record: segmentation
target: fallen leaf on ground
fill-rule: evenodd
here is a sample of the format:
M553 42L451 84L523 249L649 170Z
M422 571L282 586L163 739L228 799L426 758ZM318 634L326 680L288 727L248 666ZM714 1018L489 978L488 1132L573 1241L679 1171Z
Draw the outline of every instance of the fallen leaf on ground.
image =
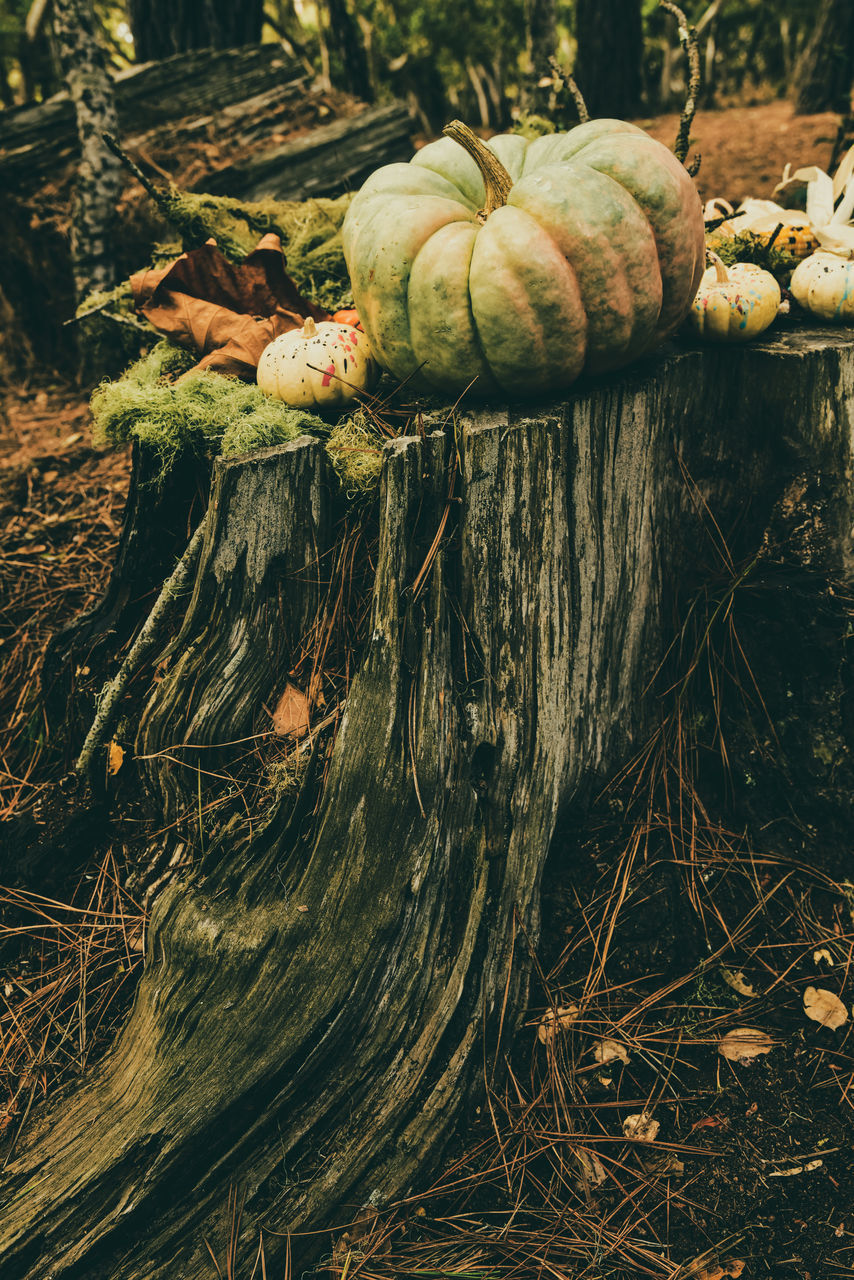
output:
M718 1044L718 1052L728 1060L743 1063L770 1052L773 1046L771 1038L763 1031L753 1028L736 1028L725 1035Z
M579 1173L578 1183L582 1191L586 1185L599 1186L608 1179L603 1165L595 1153L580 1148L573 1151L573 1158Z
M302 327L306 316L326 321L330 314L301 296L293 280L286 273L280 238L269 233L261 239L256 249L237 265L228 261L213 240L185 254L166 267L138 272L130 278L136 310L160 331L182 346L202 357L197 367L254 381L258 360L265 347L277 336Z
M114 739L109 743L108 764L108 772L110 776L116 775L121 768L124 760L124 750Z
M604 1065L609 1062L619 1060L625 1064L629 1063L629 1055L625 1046L621 1043L612 1039L604 1039L595 1043L593 1054L595 1061Z
M836 1029L842 1026L848 1019L848 1012L844 1003L833 993L825 989L817 989L811 986L804 991L804 1010L808 1018L830 1029Z
M722 968L721 973L724 980L733 990L746 997L752 997L756 994L754 987L746 981L743 972L735 972L726 968Z
M650 1113L644 1111L626 1117L623 1121L622 1126L623 1132L626 1137L642 1141L651 1142L655 1141L660 1129L660 1122L653 1118Z
M673 1151L654 1151L651 1156L642 1162L647 1172L658 1176L684 1176L685 1165Z
M801 1165L781 1170L771 1172L767 1175L769 1178L776 1177L786 1177L793 1176L812 1171L823 1166L823 1160L818 1158Z
M538 1037L541 1043L546 1044L552 1040L557 1030L564 1030L571 1025L578 1015L580 1008L576 1005L560 1006L556 1010L552 1008L548 1009L542 1017L538 1026Z
M703 1266L698 1269L687 1269L685 1275L692 1280L737 1280L742 1274L746 1264L744 1260L738 1259L733 1259L724 1263L713 1263L707 1266Z
M310 706L306 695L294 685L289 682L281 696L272 715L272 726L275 733L280 736L288 736L306 731L310 726Z
M822 962L832 965L833 963L833 958L831 952L825 948L814 950L813 957L814 964L818 964Z

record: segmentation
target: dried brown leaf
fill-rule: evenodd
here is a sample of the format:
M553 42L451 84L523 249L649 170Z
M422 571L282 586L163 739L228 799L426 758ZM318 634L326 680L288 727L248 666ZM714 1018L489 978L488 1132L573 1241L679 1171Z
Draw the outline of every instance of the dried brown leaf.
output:
M577 1004L569 1006L559 1006L556 1011L553 1007L548 1009L542 1017L538 1026L538 1037L541 1043L546 1044L550 1042L558 1030L566 1030L578 1016L579 1010Z
M277 336L302 326L307 315L317 320L327 320L328 312L301 296L295 284L285 272L285 260L278 236L264 235L256 249L237 265L227 261L213 240L183 255L165 268L139 272L130 278L136 308L153 326L172 340L202 357L197 367L254 381L260 352Z
M721 969L721 975L726 983L733 989L740 994L749 998L755 996L755 990L753 986L747 982L742 972L736 972L726 968Z
M722 1263L716 1262L693 1269L688 1269L686 1276L693 1280L737 1280L742 1274L746 1265L745 1261L740 1259L732 1259Z
M620 1042L607 1038L596 1042L593 1051L594 1060L603 1065L615 1060L619 1060L625 1064L629 1063L629 1054L625 1046Z
M108 758L108 774L113 777L118 773L123 764L125 753L123 748L114 740L109 743Z
M823 1026L834 1030L842 1026L848 1020L848 1011L845 1005L837 995L825 989L820 989L810 986L804 992L804 1010L807 1017Z
M310 726L310 704L305 694L293 684L289 682L281 696L272 715L272 726L275 733L280 736L289 736L305 732Z
M653 1118L651 1114L645 1111L627 1116L623 1121L622 1126L624 1135L629 1138L647 1142L654 1142L660 1130L660 1122Z
M732 1030L721 1039L718 1045L718 1052L728 1060L743 1063L770 1052L773 1046L773 1042L766 1032L758 1029L741 1027Z

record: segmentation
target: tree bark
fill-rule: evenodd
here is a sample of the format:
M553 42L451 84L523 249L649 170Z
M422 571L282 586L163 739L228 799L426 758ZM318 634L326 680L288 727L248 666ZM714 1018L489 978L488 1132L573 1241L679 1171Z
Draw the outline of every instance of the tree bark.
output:
M331 77L333 85L367 102L373 101L374 96L369 71L367 55L361 29L345 0L325 0L325 41L332 58Z
M806 114L831 110L847 116L851 110L851 89L854 78L854 7L846 0L823 0L811 37L795 69L794 80L795 112Z
M430 1171L476 1087L485 1054L505 1042L524 1004L529 968L518 930L537 938L541 874L558 813L583 801L629 755L655 711L642 693L670 640L675 593L697 586L707 502L735 560L755 553L794 476L818 477L825 500L820 523L839 575L851 577L853 350L848 336L824 329L739 348L674 352L581 388L565 402L459 412L455 436L446 428L387 444L379 503L380 535L369 642L348 699L317 816L309 822L310 781L293 808L278 802L249 827L234 817L207 844L187 882L169 886L156 906L143 978L132 1014L109 1059L70 1099L50 1109L6 1170L0 1219L3 1280L195 1280L210 1273L203 1240L224 1223L229 1183L245 1189L245 1240L262 1225L283 1231L327 1225L349 1206L392 1200ZM335 503L321 446L309 439L216 465L209 521L194 592L166 677L149 694L137 742L152 790L168 813L181 806L194 752L241 737L286 677L295 639L317 603L317 559L329 544ZM424 558L446 511L445 535L427 573ZM456 501L448 502L448 474L457 466Z
M578 0L576 8L576 29L577 49L574 77L584 97L591 117L631 118L640 114L642 103L642 73L643 33L640 0Z
M195 49L229 49L261 42L264 17L263 0L243 0L238 5L228 0L129 0L130 25L133 33L135 54L138 62L156 61Z
M556 57L558 52L557 27L555 0L526 0L525 11L526 33L526 50L528 69L521 93L521 105L526 110L536 110L546 97L538 88L538 82L542 77L551 75L549 60Z
M95 18L88 0L54 0L53 13L54 31L71 100L74 104L81 156L77 177L71 236L71 248L76 295L79 301L95 290L109 290L115 284L115 264L110 242L110 235L123 182L120 163L103 141L103 133L117 134L118 126L112 84L97 38Z

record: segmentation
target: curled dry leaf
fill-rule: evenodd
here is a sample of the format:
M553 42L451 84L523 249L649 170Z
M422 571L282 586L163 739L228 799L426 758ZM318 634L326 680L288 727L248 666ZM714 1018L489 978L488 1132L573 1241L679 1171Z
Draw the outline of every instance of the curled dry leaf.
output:
M621 1043L612 1039L603 1039L595 1043L593 1054L595 1061L603 1065L612 1061L619 1060L625 1064L629 1063L629 1055L625 1046Z
M577 1017L579 1012L578 1006L573 1004L569 1006L560 1006L556 1009L552 1008L548 1009L542 1017L538 1026L538 1037L541 1043L546 1044L552 1040L557 1030L566 1030Z
M301 296L293 280L286 274L281 242L275 234L264 235L255 250L237 265L228 261L213 240L186 253L166 267L138 272L130 278L135 307L154 327L177 343L202 357L197 367L254 381L257 363L263 349L278 335L302 327L307 315L318 321L328 319L328 312Z
M722 1263L716 1261L687 1271L685 1276L693 1280L733 1280L737 1280L742 1274L746 1265L745 1261L740 1259L732 1259Z
M310 726L310 711L309 702L305 694L289 681L277 704L272 716L272 726L275 733L280 736L289 736L306 732Z
M684 1176L685 1165L672 1151L664 1150L658 1150L642 1162L647 1172L660 1177Z
M107 770L110 776L116 775L120 770L123 764L125 752L123 748L113 739L109 745Z
M842 1026L848 1020L848 1011L844 1003L833 993L825 989L820 989L810 986L804 991L804 1010L807 1016L821 1025L834 1030Z
M755 990L751 983L747 982L742 972L735 972L726 968L722 968L721 973L724 980L730 987L743 996L750 998L755 995Z
M816 965L823 962L829 965L833 965L833 958L831 952L825 948L816 949L813 954L813 960Z
M660 1130L660 1122L653 1118L650 1113L643 1111L626 1117L623 1121L622 1126L624 1135L629 1138L647 1142L654 1142Z
M743 1063L770 1052L773 1046L771 1038L763 1031L753 1028L736 1028L725 1035L718 1044L718 1052L728 1060Z
M573 1158L578 1174L577 1184L581 1190L591 1186L597 1187L606 1181L607 1175L604 1167L595 1152L579 1148L573 1152Z

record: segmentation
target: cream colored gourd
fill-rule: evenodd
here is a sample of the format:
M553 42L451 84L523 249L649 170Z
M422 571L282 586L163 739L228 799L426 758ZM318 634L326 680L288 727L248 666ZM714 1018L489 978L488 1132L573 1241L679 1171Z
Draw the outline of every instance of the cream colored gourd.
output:
M800 305L822 319L838 323L854 323L854 259L824 250L820 250L799 264L792 276L790 287L792 293Z
M704 273L690 313L691 326L707 340L728 342L749 340L765 330L776 317L781 301L780 286L772 275L753 264L738 263L728 269L716 255L709 253L713 263Z
M330 322L317 323L309 316L302 328L279 336L263 350L257 369L257 382L261 390L293 407L304 408L331 407L351 402L370 389L377 372L366 335L352 326Z

